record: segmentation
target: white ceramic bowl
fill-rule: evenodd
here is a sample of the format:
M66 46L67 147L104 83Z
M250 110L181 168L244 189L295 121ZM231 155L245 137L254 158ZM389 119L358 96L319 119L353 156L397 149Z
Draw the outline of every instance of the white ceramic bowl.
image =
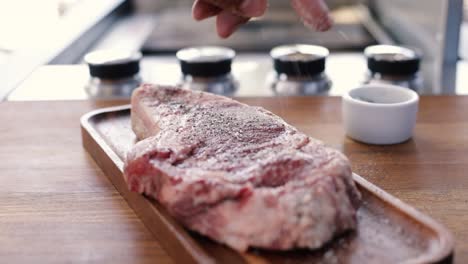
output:
M370 144L377 144L381 145L401 143L411 138L416 121L418 109L419 97L417 93L407 88L392 85L382 84L368 84L352 89L342 96L342 111L345 130L348 136L358 141Z

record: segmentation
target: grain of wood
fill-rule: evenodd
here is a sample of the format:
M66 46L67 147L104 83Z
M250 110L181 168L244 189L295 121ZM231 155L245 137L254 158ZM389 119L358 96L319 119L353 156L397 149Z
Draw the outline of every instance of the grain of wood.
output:
M33 262L60 263L70 262L79 263L171 263L171 260L113 187L81 146L79 116L93 109L124 103L116 102L57 101L53 102L8 102L0 104L0 146L0 263L29 263ZM468 97L422 97L415 135L412 140L395 146L372 146L355 142L345 136L341 125L340 100L334 97L265 99L261 98L241 99L246 103L263 106L279 115L301 130L345 152L351 160L354 171L392 194L446 225L454 233L456 240L455 263L468 263L468 158Z
M123 199L108 181L82 147L79 125L80 116L93 108L106 106L110 103L74 102L44 102L26 103L0 103L0 120L4 121L0 129L0 218L0 263L166 263L173 263Z

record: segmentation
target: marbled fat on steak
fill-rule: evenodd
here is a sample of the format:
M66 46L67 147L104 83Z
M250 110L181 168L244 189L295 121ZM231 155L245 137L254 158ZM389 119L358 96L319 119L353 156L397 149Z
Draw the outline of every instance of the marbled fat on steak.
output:
M278 117L265 109L246 105L225 97L202 92L145 84L133 92L131 117L133 130L140 140L128 154L125 166L125 178L131 190L151 196L161 203L184 226L240 251L244 251L249 247L284 250L295 248L317 248L343 232L356 227L356 211L361 197L353 182L349 162L341 153L298 131Z

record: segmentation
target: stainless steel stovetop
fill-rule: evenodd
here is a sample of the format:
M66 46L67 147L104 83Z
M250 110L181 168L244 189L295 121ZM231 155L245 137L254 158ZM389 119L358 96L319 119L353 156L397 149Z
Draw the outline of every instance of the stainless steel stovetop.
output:
M63 100L90 99L85 91L85 87L88 83L90 77L87 66L83 65L56 65L44 66L32 74L27 80L8 96L8 100ZM235 79L239 81L239 87L232 96L241 97L276 96L268 83L273 74L272 61L268 54L239 54L234 61L232 67L232 73ZM364 81L366 70L366 59L359 53L332 53L327 60L326 72L332 82L331 90L325 95L341 95L347 90L359 85ZM158 56L145 56L141 63L141 76L145 82L164 84L178 84L182 78L179 64L174 55L162 55Z
M227 39L221 39L214 32L214 19L194 22L190 14L190 10L180 8L178 9L169 9L159 16L154 27L142 47L143 54L155 54L174 53L178 50L190 46L197 46L210 45L225 46L233 49L237 52L261 52L266 53L276 46L297 43L304 43L324 46L333 51L342 50L363 50L366 46L377 44L376 38L370 33L360 17L362 12L358 12L356 8L341 8L332 12L335 22L333 28L326 32L315 32L305 27L294 13L289 10L270 10L263 17L253 20L239 28L235 33Z
M141 63L141 74L145 82L168 84L178 84L182 79L179 64L173 52L183 46L191 46L197 43L187 42L187 38L184 34L165 40L163 29L170 29L174 32L170 22L171 17L141 15L135 14L116 23L112 28L91 50L113 48L139 49L147 53ZM367 72L366 61L362 53L362 48L375 42L388 44L392 41L359 7L358 12L350 11L341 11L337 15L339 24L353 24L351 32L346 26L330 34L334 36L329 43L324 43L327 39L322 33L319 38L311 35L306 36L309 44L325 45L330 48L331 53L327 60L326 73L332 81L332 85L327 95L339 95L363 82ZM269 48L278 44L290 44L298 42L298 39L283 37L284 29L289 29L293 23L301 24L293 21L288 17L272 24L268 17L262 21L254 21L250 27L246 27L244 32L240 31L238 40L233 39L210 44L219 44L225 46L233 46L238 52L232 68L233 75L241 84L232 96L276 96L270 86L270 79L273 73L272 60L268 53ZM70 99L89 99L84 89L90 78L86 64L77 65L47 65L38 69L8 96L8 100L39 100ZM456 86L449 86L449 92L445 91L445 87L440 91L434 90L428 85L423 93L441 93L468 94L468 86L463 84L468 82L463 74L456 74L457 78ZM260 37L256 47L250 46L245 44L256 30L256 26L262 23L267 24L263 33L273 37ZM460 61L457 66L457 72L463 72L468 66L464 61ZM208 23L201 29L208 30L215 36L214 29L203 28L208 26L213 27L213 23ZM292 36L304 37L300 30L293 32ZM283 33L273 31L275 27L283 28ZM268 40L276 38L284 42L278 43ZM204 34L203 42L207 44L206 34ZM341 43L346 45L340 47L336 45ZM176 43L169 43L175 39ZM435 86L440 89L440 84Z

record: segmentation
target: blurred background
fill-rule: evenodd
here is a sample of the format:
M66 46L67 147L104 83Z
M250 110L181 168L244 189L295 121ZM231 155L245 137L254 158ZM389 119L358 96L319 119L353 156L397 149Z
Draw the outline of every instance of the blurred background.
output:
M234 49L237 53L232 69L234 78L239 82L239 87L233 96L275 96L268 81L273 72L272 61L269 52L274 46L298 43L319 45L330 49L325 71L332 84L326 95L340 95L346 90L365 81L369 72L363 52L366 47L378 44L385 44L409 47L421 55L420 74L424 82L418 92L422 94L468 94L468 78L466 62L468 55L468 30L465 18L468 5L461 0L372 0L365 1L347 0L327 0L336 24L331 31L324 33L313 32L304 27L289 6L289 1L271 0L267 14L246 24L231 38L223 41L217 37L212 19L201 22L194 22L191 17L192 0L41 0L0 0L0 100L13 100L87 99L92 97L86 89L93 78L84 60L85 54L97 50L116 49L142 53L139 76L142 81L173 84L178 83L183 79L175 52L183 48L204 45L218 45Z

